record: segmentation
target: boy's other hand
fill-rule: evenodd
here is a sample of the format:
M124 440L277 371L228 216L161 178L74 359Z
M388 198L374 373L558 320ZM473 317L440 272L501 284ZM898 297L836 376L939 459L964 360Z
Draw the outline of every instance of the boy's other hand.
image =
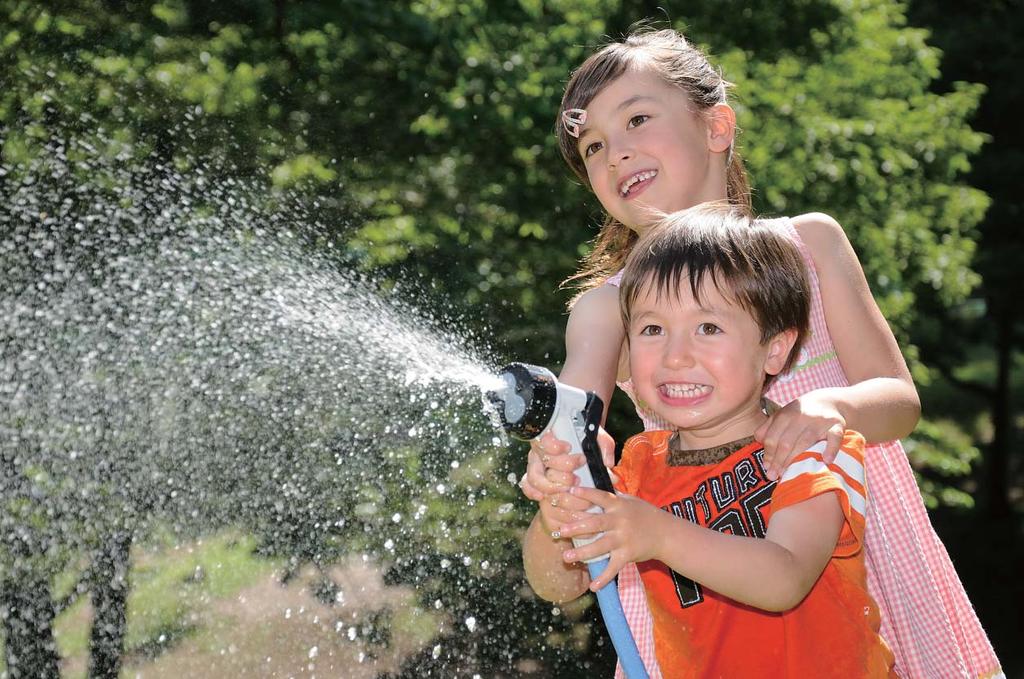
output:
M586 560L609 553L609 563L605 571L590 583L590 590L595 592L611 581L625 564L657 558L657 549L663 538L662 522L673 517L652 504L630 495L618 495L595 489L575 487L570 490L573 497L602 507L603 513L572 512L571 522L567 522L558 529L559 536L565 538L588 536L604 532L603 537L587 545L566 550L563 554L564 560L569 563Z
M806 451L817 442L826 441L826 447L822 455L827 464L833 461L839 449L846 427L846 420L837 407L825 397L819 397L812 391L793 401L771 415L765 423L754 432L755 438L764 445L764 461L769 480L776 480L790 463L794 457Z

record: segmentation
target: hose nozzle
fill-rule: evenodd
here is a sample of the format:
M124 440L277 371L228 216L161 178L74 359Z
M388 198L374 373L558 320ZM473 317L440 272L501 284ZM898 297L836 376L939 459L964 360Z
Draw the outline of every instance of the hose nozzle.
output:
M497 408L503 427L512 435L525 441L537 437L549 423L555 411L557 399L557 382L554 374L546 368L522 363L514 362L505 367L499 376L505 386L488 392L487 397Z

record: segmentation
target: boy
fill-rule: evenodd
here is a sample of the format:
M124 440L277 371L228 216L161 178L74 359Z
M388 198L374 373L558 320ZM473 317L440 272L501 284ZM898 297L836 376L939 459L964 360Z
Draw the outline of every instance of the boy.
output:
M863 437L849 430L833 464L824 464L820 445L797 457L777 481L769 481L762 462L763 450L751 435L767 419L763 394L770 381L793 363L808 327L809 289L803 262L794 244L767 226L721 206L704 205L669 216L646 232L628 258L620 286L620 304L627 337L631 375L639 397L676 431L647 431L630 439L614 472L620 496L572 486L567 493L547 497L524 542L524 559L531 584L545 598L562 600L579 596L588 585L586 572L569 564L609 553L610 567L588 587L596 592L628 562L637 562L653 616L656 654L665 677L892 676L892 654L878 635L879 612L867 592L863 552L864 508ZM555 454L545 464L554 478L571 471L577 461ZM564 539L604 532L603 537L586 547L564 550ZM603 514L584 514L569 496L602 506Z

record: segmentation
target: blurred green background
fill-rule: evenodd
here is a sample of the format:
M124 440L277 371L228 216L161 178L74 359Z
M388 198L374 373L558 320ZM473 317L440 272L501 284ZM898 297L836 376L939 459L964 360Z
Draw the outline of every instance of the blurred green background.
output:
M214 180L253 179L306 202L344 250L346 263L386 281L418 279L432 291L420 304L465 318L494 355L559 367L569 290L559 289L596 233L601 206L574 180L558 156L553 129L561 92L570 71L598 45L644 17L678 28L707 49L735 88L734 102L757 211L768 216L823 210L842 222L861 259L871 287L912 368L924 405L923 420L906 445L934 520L1009 676L1024 676L1024 584L1021 349L1024 240L1020 235L1024 155L1019 118L1024 8L1019 0L964 3L947 0L692 0L685 2L554 0L309 1L305 0L0 1L0 112L4 166L15 169L43 153L54 136L87 140L101 134L186 175L197 166L222 168ZM259 658L285 636L239 645L215 615L194 613L214 600L230 601L286 571L290 588L302 583L307 552L257 549L252 537L233 528L202 537L183 554L180 539L154 533L136 538L123 676L217 676L224 647ZM446 665L434 650L451 630L429 616L430 598L395 575L386 585L395 603L386 622L362 622L362 629L384 629L368 673L567 676L611 667L591 607L553 611L524 592L512 536L525 525L530 508L516 499L513 526L504 525L508 576L490 588L515 591L509 626L488 631L506 647ZM80 558L64 555L58 563L37 567L37 593L53 601L63 671L70 675L88 672L88 590L71 585ZM621 394L612 406L609 428L622 439L639 427ZM303 674L308 643L293 666L252 665L251 675ZM25 577L4 561L5 612ZM316 597L300 587L290 593L299 608ZM223 582L213 575L227 562L235 578ZM15 499L12 484L4 484L5 508ZM188 642L191 653L161 663ZM204 658L190 667L182 657Z

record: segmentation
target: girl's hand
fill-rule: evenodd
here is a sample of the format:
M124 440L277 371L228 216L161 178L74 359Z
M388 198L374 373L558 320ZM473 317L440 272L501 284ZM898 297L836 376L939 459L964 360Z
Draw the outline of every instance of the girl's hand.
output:
M767 421L755 431L754 437L764 445L764 461L769 480L777 479L796 455L804 452L819 441L826 441L826 447L822 455L827 464L833 461L839 449L846 427L846 420L836 405L824 395L815 390L798 398L771 415Z
M583 458L576 460L576 464L567 470L562 469L562 465L558 465L554 472L549 474L549 470L545 462L559 455L567 455L571 449L570 444L557 438L549 432L538 439L532 439L530 443L531 448L528 458L527 471L518 484L527 498L539 502L548 494L562 492L577 483L573 474L558 473L566 471L571 472L583 464ZM605 466L611 468L614 464L615 443L613 439L603 427L600 427L597 438Z
M630 495L617 495L590 488L573 487L570 492L573 497L601 507L605 512L598 514L572 512L571 521L559 526L558 537L569 538L604 533L601 538L590 544L563 552L563 559L569 563L609 554L609 563L605 571L589 585L590 590L595 592L611 581L625 564L657 558L657 546L663 541L665 534L662 529L665 520L673 517L652 504Z
M520 481L519 485L525 496L539 503L546 530L553 531L561 524L570 520L570 514L554 510L586 511L591 505L568 494L569 489L580 482L573 472L585 463L584 455L570 455L570 444L557 438L549 432L539 439L531 439L531 448L528 458L527 472ZM609 467L614 463L615 443L611 436L601 427L597 437L605 465Z
M560 459L567 456L570 450L570 444L557 438L549 432L540 438L531 440L526 473L520 481L519 485L525 496L533 501L540 502L548 495L566 490L574 484L575 478L572 472L579 465L573 465L566 469L561 469L564 465L560 463L549 473L546 462L552 459Z
M524 495L539 504L539 512L544 529L553 534L561 524L570 520L573 511L583 512L590 507L589 503L571 496L567 491L579 482L574 473L575 469L585 463L584 455L570 455L570 444L557 438L549 432L539 439L532 440L528 460L527 473L519 483Z

